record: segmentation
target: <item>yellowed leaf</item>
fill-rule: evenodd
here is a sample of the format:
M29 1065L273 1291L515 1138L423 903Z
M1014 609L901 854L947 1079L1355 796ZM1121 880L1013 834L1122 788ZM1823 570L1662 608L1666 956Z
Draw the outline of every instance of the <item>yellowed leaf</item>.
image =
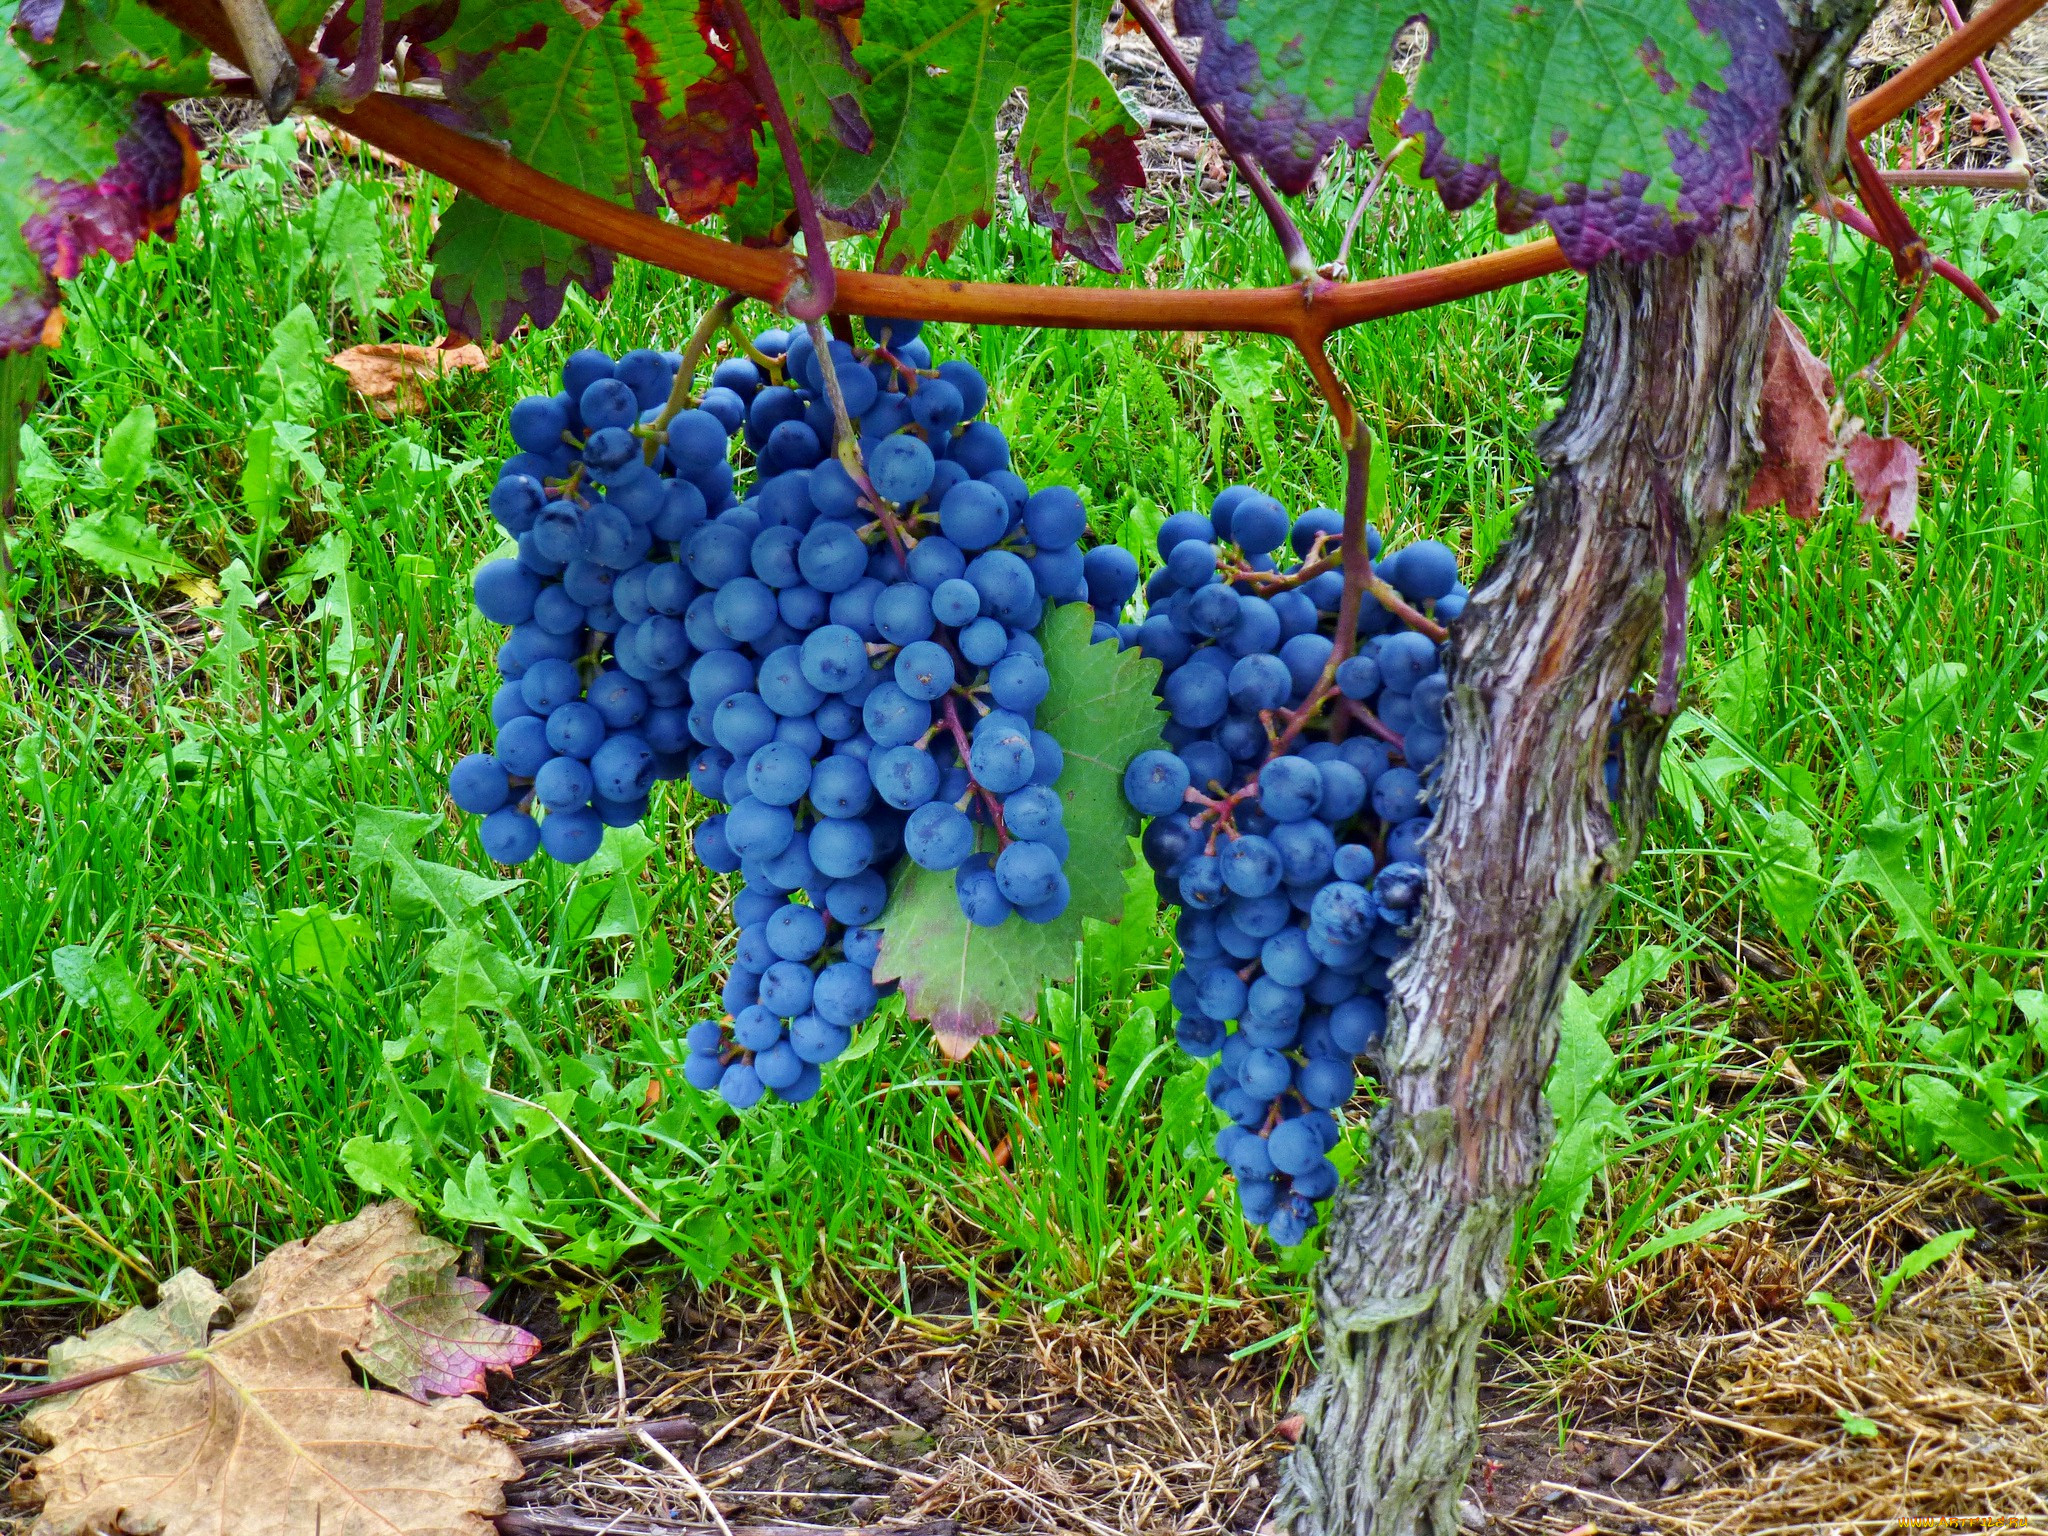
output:
M17 1481L16 1494L43 1505L33 1536L97 1536L108 1532L185 1536L488 1536L505 1505L503 1486L522 1472L517 1455L482 1429L489 1411L468 1396L426 1403L361 1385L350 1362L393 1353L392 1297L419 1294L437 1278L453 1282L454 1249L420 1233L409 1209L392 1202L275 1252L223 1295L189 1269L165 1282L159 1301L50 1351L53 1380L162 1354L182 1354L178 1361L41 1401L21 1422L25 1431L48 1447Z
M472 341L450 348L401 343L373 343L353 347L329 357L329 362L346 373L351 391L365 399L378 416L388 420L402 413L418 414L426 408L426 385L456 371L483 371L488 365L484 351Z

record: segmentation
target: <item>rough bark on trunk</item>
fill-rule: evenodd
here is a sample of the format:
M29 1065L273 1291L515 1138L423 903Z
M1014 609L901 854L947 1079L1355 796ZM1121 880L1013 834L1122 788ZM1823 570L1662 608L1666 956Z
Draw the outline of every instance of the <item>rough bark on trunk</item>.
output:
M1323 1338L1320 1374L1300 1401L1304 1430L1285 1471L1278 1520L1298 1536L1454 1536L1461 1485L1477 1447L1475 1346L1503 1290L1514 1217L1536 1187L1553 1132L1542 1086L1554 1052L1561 989L1642 839L1666 724L1632 703L1622 727L1622 791L1611 811L1604 781L1612 705L1656 666L1668 571L1685 583L1719 538L1753 474L1762 352L1809 171L1837 160L1844 58L1875 8L1874 0L1787 2L1798 37L1793 108L1779 154L1759 164L1755 203L1683 257L1601 267L1590 278L1585 329L1567 406L1538 441L1549 473L1481 583L1453 640L1451 728L1429 851L1430 903L1416 946L1394 972L1396 1006L1384 1054L1389 1103L1378 1122L1373 1160L1338 1197L1317 1292Z

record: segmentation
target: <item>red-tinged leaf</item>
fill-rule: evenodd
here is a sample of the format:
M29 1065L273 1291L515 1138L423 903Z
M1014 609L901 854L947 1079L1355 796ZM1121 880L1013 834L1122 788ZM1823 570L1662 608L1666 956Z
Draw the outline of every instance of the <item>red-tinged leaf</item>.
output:
M57 304L56 280L71 277L97 251L126 261L143 238L172 231L179 202L197 185L198 160L192 137L157 98L135 95L87 74L49 78L33 70L12 41L0 41L0 352L22 351L43 341Z
M511 1372L539 1352L541 1340L521 1328L486 1317L479 1309L489 1296L490 1287L447 1270L421 1270L395 1278L381 1301L381 1325L364 1347L361 1363L373 1376L421 1402L436 1397L484 1393L489 1371Z
M1766 345L1759 429L1764 451L1744 509L1755 511L1782 502L1790 515L1806 522L1819 517L1828 466L1837 453L1829 408L1836 387L1828 367L1812 353L1800 331L1782 311L1775 312Z
M307 1307L307 1295L323 1295L324 1324L368 1375L417 1400L481 1392L488 1370L509 1371L539 1351L539 1340L522 1330L486 1317L478 1309L489 1289L458 1274L459 1250L418 1230L415 1214L400 1202L386 1202L303 1240L284 1244L226 1293L239 1323L251 1324Z
M737 74L731 49L707 41L697 8L639 0L624 0L619 12L639 91L632 114L662 194L683 220L693 221L731 203L741 187L754 184L760 173L756 131L763 120L759 106Z
M1844 465L1862 502L1861 520L1875 524L1895 540L1907 540L1916 525L1920 454L1914 446L1902 438L1872 436L1860 431L1844 446Z

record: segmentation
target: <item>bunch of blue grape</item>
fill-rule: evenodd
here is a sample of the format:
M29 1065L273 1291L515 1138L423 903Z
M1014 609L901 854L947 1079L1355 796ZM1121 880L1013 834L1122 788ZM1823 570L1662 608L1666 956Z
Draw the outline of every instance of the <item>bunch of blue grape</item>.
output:
M1334 669L1334 696L1283 749L1281 719L1307 702L1330 668L1344 575L1334 568L1266 598L1245 575L1275 571L1336 546L1342 517L1319 507L1295 519L1273 498L1236 485L1218 495L1209 512L1172 515L1157 536L1162 564L1147 585L1147 618L1118 626L1122 641L1161 661L1168 749L1140 753L1125 772L1125 798L1149 822L1141 843L1165 901L1182 909L1175 928L1183 964L1170 983L1179 1046L1198 1059L1216 1058L1206 1088L1228 1120L1215 1146L1236 1177L1241 1211L1285 1247L1302 1241L1337 1186L1335 1113L1356 1089L1356 1059L1377 1045L1386 1023L1387 966L1408 948L1423 892L1428 778L1444 747L1446 686L1437 645L1365 595L1354 653ZM1377 571L1413 605L1445 623L1462 612L1465 596L1452 550L1429 540L1381 555L1377 531L1367 533ZM1383 735L1359 729L1368 716L1385 728Z
M639 820L655 779L680 777L724 809L699 823L693 845L708 869L739 874L737 955L723 992L724 1016L691 1029L685 1079L744 1110L765 1097L803 1101L878 1002L879 919L899 860L954 874L959 908L975 925L1054 920L1069 904L1059 744L1036 723L1051 682L1035 632L1049 604L1091 597L1083 503L1065 486L1033 491L1013 471L1002 431L983 419L987 384L968 363L933 364L916 322L868 319L865 347L834 339L824 359L806 332L767 331L718 368L694 409L672 408L679 359L672 354L579 352L565 365L563 392L520 400L511 413L515 443L490 502L520 551L477 574L478 607L513 630L501 651L497 751L463 759L450 779L456 803L481 817L485 851L511 864L541 848L565 863L589 857L608 826ZM730 445L738 435L752 455L751 483L736 487ZM846 414L850 441L839 444L832 385Z

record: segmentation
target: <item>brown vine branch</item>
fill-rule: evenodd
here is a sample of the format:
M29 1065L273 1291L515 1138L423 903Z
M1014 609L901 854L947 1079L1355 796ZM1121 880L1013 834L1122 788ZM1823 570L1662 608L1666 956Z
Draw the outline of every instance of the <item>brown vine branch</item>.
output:
M1141 331L1214 330L1252 332L1317 343L1338 329L1483 294L1569 269L1554 240L1542 240L1425 270L1366 282L1326 284L1306 303L1301 287L1156 290L967 282L850 271L837 271L837 312L985 324ZM316 107L355 136L497 207L641 261L781 306L802 270L789 254L737 246L619 205L537 172L492 143L463 134L425 116L403 97L378 91L345 116ZM233 64L244 57L215 0L148 0L152 7Z
M2016 168L2026 166L2027 153L2024 141L2008 107L1982 56L1972 57L1971 66L1999 122ZM1961 31L1966 23L1954 0L1938 0L1952 31Z
M804 238L807 287L785 294L784 307L791 316L809 323L831 312L836 299L836 278L817 203L804 168L793 127L752 22L740 0L720 6L719 11L741 45L745 59L741 71L753 95L766 114L784 164Z
M1554 240L1543 240L1415 272L1358 283L1330 283L1305 304L1302 288L1158 290L964 282L857 272L836 273L839 311L962 323L1146 331L1186 330L1251 332L1319 343L1338 329L1492 292L1570 269ZM780 305L802 271L787 254L736 246L634 211L539 173L496 146L428 119L402 97L378 91L346 115L319 109L353 135L502 209L656 266ZM1935 85L2004 38L2048 0L1994 0L1956 34L1851 107L1850 133L1865 135L1903 112ZM216 0L148 0L151 6L226 60L247 69L245 55Z
M1861 138L1904 113L1934 88L2004 40L2048 0L1996 0L1979 10L1960 31L1952 32L1925 55L1850 105L1848 132L1852 138Z
M1290 272L1302 283L1317 283L1322 277L1298 227L1259 167L1230 139L1220 110L1200 97L1193 74L1177 46L1143 0L1124 0L1125 11L1136 21L1232 163L1270 223L1285 256Z

